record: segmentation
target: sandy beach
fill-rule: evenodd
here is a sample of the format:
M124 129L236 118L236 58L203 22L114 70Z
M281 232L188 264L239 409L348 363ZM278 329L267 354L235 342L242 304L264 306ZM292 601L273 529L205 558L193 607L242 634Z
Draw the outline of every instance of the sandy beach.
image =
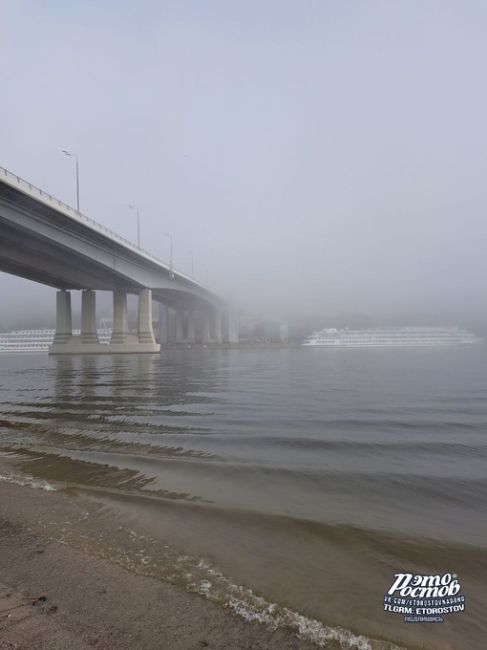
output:
M37 528L40 512L54 506L57 517L63 508L66 512L73 509L73 500L59 493L49 493L27 487L0 483L0 648L4 650L25 649L74 650L163 649L180 650L193 648L278 649L315 648L282 629L272 633L261 625L247 623L195 594L188 593L180 587L128 571L107 560L95 557L86 552L52 540L48 534L43 534Z
M84 650L95 647L99 650L150 649L184 650L201 648L254 650L261 649L309 649L317 647L296 637L293 633L282 629L272 632L262 625L247 622L218 606L175 585L129 571L112 562L53 539L48 531L41 532L45 515L62 520L62 512L68 517L78 516L83 498L0 482L0 649L5 650ZM332 642L327 648L338 647Z

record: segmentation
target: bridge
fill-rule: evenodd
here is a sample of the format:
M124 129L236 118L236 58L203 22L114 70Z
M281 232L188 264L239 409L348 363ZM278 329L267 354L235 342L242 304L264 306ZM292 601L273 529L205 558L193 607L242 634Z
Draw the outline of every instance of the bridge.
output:
M56 333L50 354L139 353L154 353L160 351L160 343L233 343L238 341L238 329L232 312L221 298L199 283L95 221L0 166L0 271L12 274L56 288ZM113 292L113 329L110 343L98 342L96 323L96 290ZM127 315L127 294L138 294L138 334L129 333ZM73 336L71 301L71 292L81 291L81 333ZM159 302L159 344L155 339L152 320L152 300Z

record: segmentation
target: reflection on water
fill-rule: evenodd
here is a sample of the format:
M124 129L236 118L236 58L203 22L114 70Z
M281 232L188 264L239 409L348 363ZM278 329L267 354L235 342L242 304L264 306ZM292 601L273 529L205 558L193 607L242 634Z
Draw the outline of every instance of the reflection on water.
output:
M487 511L487 369L485 352L483 348L439 350L240 350L180 350L161 355L58 357L32 356L0 357L0 448L21 458L24 472L62 487L75 488L111 505L122 521L133 521L152 536L196 557L204 557L243 584L252 587L270 599L328 623L343 625L356 631L409 643L426 642L439 649L446 639L461 638L472 647L486 630L481 612L487 593L480 576L486 568ZM394 572L406 568L426 573L453 571L461 576L469 610L441 626L407 626L382 613L380 602Z

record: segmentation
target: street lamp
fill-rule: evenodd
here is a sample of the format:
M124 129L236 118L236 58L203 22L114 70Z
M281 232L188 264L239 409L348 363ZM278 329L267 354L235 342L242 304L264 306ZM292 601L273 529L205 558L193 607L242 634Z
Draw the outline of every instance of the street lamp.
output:
M77 206L77 210L78 214L80 212L79 191L79 167L78 156L76 153L67 151L68 150L62 150L62 152L66 155L70 157L74 157L75 158L76 166L76 188Z
M191 257L191 277L194 281L194 256L192 252L190 251L188 251L188 253Z
M131 209L136 210L137 218L137 236L138 248L140 248L140 215L139 208L136 206L130 204L127 206Z
M170 240L170 276L172 280L174 277L173 253L173 238L172 233L164 233L164 236L168 237Z

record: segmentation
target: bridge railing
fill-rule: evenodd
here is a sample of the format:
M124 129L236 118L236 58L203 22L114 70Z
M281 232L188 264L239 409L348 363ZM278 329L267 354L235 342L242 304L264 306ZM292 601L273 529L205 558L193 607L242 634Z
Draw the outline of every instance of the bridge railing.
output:
M10 184L17 186L23 191L30 195L40 197L43 202L54 207L58 210L61 209L73 218L108 236L115 241L121 243L126 247L140 254L164 267L169 271L171 267L166 263L151 253L129 241L129 240L123 237L60 200L17 175L0 166L0 176L8 180ZM186 279L199 284L190 278L185 274L173 268L173 272Z

